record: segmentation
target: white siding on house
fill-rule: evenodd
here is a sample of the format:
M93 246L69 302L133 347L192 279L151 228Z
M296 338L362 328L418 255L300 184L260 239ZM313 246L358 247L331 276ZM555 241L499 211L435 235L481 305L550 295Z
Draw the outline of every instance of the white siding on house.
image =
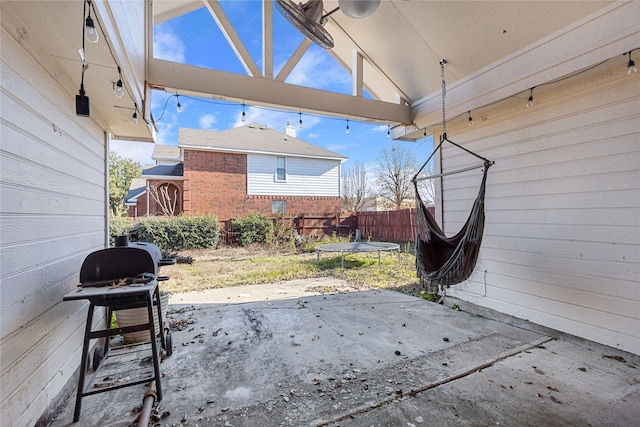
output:
M551 328L640 355L640 205L640 75L627 76L625 68L604 66L594 77L576 77L535 92L536 106L528 109L524 107L525 100L496 111L475 115L477 125L449 132L450 139L497 162L489 171L486 199L486 227L478 265L469 280L448 290L449 295ZM462 227L478 189L481 174L477 172L444 177L444 224L448 235ZM448 170L475 163L472 157L448 145L443 153L443 169Z
M77 287L79 270L84 257L91 251L105 247L106 206L104 134L92 119L76 117L74 99L64 92L24 52L5 32L1 31L2 57L1 82L0 209L0 425L32 425L49 409L64 387L74 382L80 359L87 305L81 302L62 302L63 295Z
M339 196L340 161L336 160L317 159L294 157L286 157L286 181L282 182L276 181L276 155L268 155L248 154L247 161L248 181L248 195L257 195L298 196Z

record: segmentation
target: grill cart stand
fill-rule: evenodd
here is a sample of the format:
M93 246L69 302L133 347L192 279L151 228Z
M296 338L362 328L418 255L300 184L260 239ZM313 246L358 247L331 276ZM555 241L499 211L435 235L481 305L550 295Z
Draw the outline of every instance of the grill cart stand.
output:
M81 410L81 401L83 397L126 387L145 383L155 380L158 400L162 400L162 394L160 366L160 351L159 344L170 356L171 350L167 348L167 342L171 342L168 330L165 338L162 317L158 284L156 280L142 284L119 286L87 287L80 287L64 296L63 301L69 301L86 299L90 302L87 317L74 415L74 423L79 421ZM153 375L139 378L132 378L124 383L98 388L92 388L98 373L107 358L121 347L110 347L109 342L111 336L132 332L144 331L149 330L153 368ZM113 311L141 307L147 307L148 321L141 324L120 328L111 328L110 322ZM86 379L87 373L88 356L91 340L104 338L105 345L103 354L99 350L94 353L93 367L94 371L90 378ZM103 306L107 308L107 329L92 330L94 310L96 306ZM155 307L157 311L158 321L160 331L155 330L153 311Z

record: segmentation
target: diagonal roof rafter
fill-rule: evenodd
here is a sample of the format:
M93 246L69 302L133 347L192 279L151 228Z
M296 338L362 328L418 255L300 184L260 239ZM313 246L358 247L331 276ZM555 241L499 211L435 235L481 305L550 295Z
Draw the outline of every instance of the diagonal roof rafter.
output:
M263 78L263 75L238 35L234 27L231 23L217 0L203 0L204 5L208 10L239 60L245 69L248 75L255 77L258 76ZM263 10L263 21L265 14Z

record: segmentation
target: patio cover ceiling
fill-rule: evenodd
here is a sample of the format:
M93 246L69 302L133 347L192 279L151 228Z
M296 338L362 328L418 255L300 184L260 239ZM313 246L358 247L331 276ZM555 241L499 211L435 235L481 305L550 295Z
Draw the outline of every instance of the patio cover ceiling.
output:
M92 106L92 116L120 139L153 140L153 125L134 127L129 123L134 101L149 119L149 96L151 88L218 99L224 99L387 124L417 130L440 121L440 59L446 59L446 82L454 93L451 99L451 116L481 107L562 75L566 75L610 57L613 44L622 54L638 40L637 24L616 21L622 28L600 36L593 42L567 37L571 30L585 29L585 37L597 32L588 27L594 16L601 18L622 4L608 1L457 1L383 0L375 13L363 19L351 19L338 11L329 17L325 27L335 40L335 46L329 53L352 74L354 82L352 96L292 85L283 82L311 42L305 39L279 74L274 76L272 42L269 31L265 32L261 70L255 57L251 59L217 0L163 0L159 1L97 0L93 3L111 45L111 52L104 43L84 47L91 66L84 80ZM44 58L54 76L74 95L78 92L81 68L79 59L81 6L76 1L2 1L3 27L16 30L11 35L25 48ZM212 16L211 24L221 29L245 66L246 74L242 75L153 59L153 25L202 7L206 7ZM111 53L121 66L131 97L114 98L112 87L118 76ZM272 0L264 0L263 27L270 28L275 10ZM554 58L541 57L540 49L547 45L554 48ZM324 0L325 13L338 6L337 0ZM393 137L411 139L410 130L396 131ZM375 98L366 100L361 95L363 88ZM455 96L456 85L464 95ZM561 42L565 48L558 51Z

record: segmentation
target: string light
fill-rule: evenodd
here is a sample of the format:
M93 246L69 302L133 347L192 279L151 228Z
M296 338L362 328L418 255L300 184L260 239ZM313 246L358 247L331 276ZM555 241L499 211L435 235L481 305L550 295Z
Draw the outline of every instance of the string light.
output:
M530 91L530 95L527 102L526 107L529 108L533 106L533 89L535 88L531 88Z
M179 99L179 94L178 96L176 93L177 101L176 109L178 113L182 113L183 109Z
M99 40L99 35L95 27L95 23L91 17L91 7L89 7L89 11L85 21L85 36L87 41L91 43L97 43ZM91 1L87 0L87 4L91 5Z
M348 117L346 120L346 124L345 133L348 135L350 132L349 121Z
M637 67L636 69L635 63L631 58L631 51L629 51L628 54L629 59L627 65L628 74L633 74L637 72Z
M302 113L300 111L299 113L299 128L302 129L303 129Z
M124 96L124 90L121 71L121 69L118 65L118 70L119 78L117 82L115 83L114 88L114 92L115 96L120 98Z
M138 123L137 106L137 104L134 104L134 111L132 115L131 122L129 122L133 125L137 125Z
M85 47L85 39L83 36L82 41L82 47L79 52L81 59L82 74L81 75L81 82L79 92L76 96L76 115L86 117L90 116L90 105L89 98L86 94L84 87L84 74L89 65L85 63L84 49ZM87 3L84 3L83 17L86 11L87 7Z
M391 137L390 126L388 123L387 138L388 139L392 138Z
M468 111L468 125L471 126L473 125L473 120L470 114L470 111Z
M247 121L246 120L245 105L246 104L242 103L242 114L241 121L243 122Z

